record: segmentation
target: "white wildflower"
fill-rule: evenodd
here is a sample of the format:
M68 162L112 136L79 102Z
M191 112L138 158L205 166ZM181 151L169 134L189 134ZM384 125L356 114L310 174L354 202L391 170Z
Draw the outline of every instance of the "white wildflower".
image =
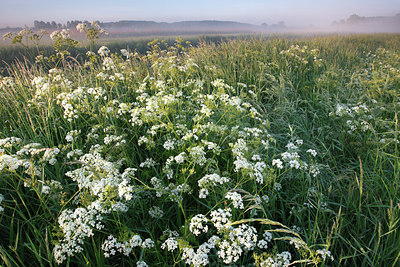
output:
M228 199L232 200L232 203L235 208L244 209L244 205L243 202L242 197L239 193L235 192L227 192L227 194L225 196L226 199Z
M136 168L126 168L122 174L122 176L121 174L122 179L129 179L130 177L134 177L137 170Z
M180 164L184 162L186 158L186 154L187 153L183 152L181 153L174 158L176 162L176 163Z
M306 247L306 243L302 240L298 238L290 238L290 242L288 242L292 245L294 245L297 250L302 249L300 248Z
M279 159L273 159L272 164L274 166L275 166L280 169L283 169L283 164L281 160Z
M147 267L148 266L146 262L142 261L138 261L136 264L137 267Z
M300 163L296 160L290 160L289 162L289 166L292 168L299 169L300 167Z
M258 237L257 236L257 230L252 226L246 224L242 224L238 226L240 227L235 228L230 232L229 237L232 242L236 242L239 244L247 251L253 250L256 246Z
M262 262L261 262L260 266L266 267L268 266L275 267L282 266L289 266L291 258L291 256L290 252L285 251L281 253L276 255L275 257L269 257Z
M286 146L287 149L290 150L294 150L298 148L296 145L291 142L289 142Z
M239 244L238 245L236 241L231 243L226 240L224 240L218 244L219 249L218 252L218 256L222 259L225 264L231 264L239 260L240 256L241 256L243 251Z
M157 206L154 206L150 208L148 212L151 217L159 219L163 217L164 213L162 209L161 208Z
M206 198L209 194L209 192L206 188L202 188L199 192L199 198Z
M57 161L55 157L60 153L60 150L57 148L54 148L50 149L46 149L44 155L43 154L42 160L46 162L49 162L50 165L54 165Z
M329 259L333 261L334 260L333 256L332 256L330 251L325 248L325 249L315 251L317 252L317 254L321 255L321 256L325 262L326 259Z
M104 256L107 258L116 254L117 251L121 250L122 246L122 243L118 242L117 238L116 238L111 235L109 236L108 236L107 240L105 240L101 247L104 252Z
M50 186L44 185L43 184L41 191L42 194L49 194L51 189Z
M76 27L76 28L78 32L82 32L87 28L87 24L85 23L78 23Z
M76 139L79 135L81 131L79 130L80 131L76 130L71 130L73 131L69 131L66 136L65 138L67 142L72 142L76 141Z
M133 190L133 186L129 184L129 181L127 180L123 180L122 182L118 184L118 194L121 199L124 199L128 201L132 199L133 197L133 193L132 195Z
M206 156L205 158L206 153L204 152L204 148L201 146L197 146L189 149L189 153L193 161L197 164L201 166L203 166L206 162Z
M282 189L282 185L279 183L275 183L274 186L274 190L276 191L280 191Z
M171 238L168 238L165 242L161 244L161 249L166 249L167 247L167 250L172 252L173 251L178 248L178 243L175 239L174 237L169 237Z
M106 46L101 46L98 51L98 53L99 55L104 57L109 56L107 55L111 52L110 51Z
M140 163L139 167L140 166L142 168L150 168L156 165L157 164L153 159L149 158L147 158L144 162Z
M128 58L129 58L129 52L125 49L121 49L120 51L122 55Z
M232 216L230 208L227 208L223 209L214 210L210 213L211 219L211 220L214 224L215 227L219 230L226 228L226 225L231 217Z
M0 204L3 202L5 198L4 195L0 194ZM0 213L4 211L4 207L2 206L0 206Z
M203 214L197 214L191 219L189 228L192 233L197 236L202 232L206 233L208 231L208 227L207 225L203 225L205 224L209 221L208 220Z
M318 176L320 173L320 171L318 167L319 166L313 165L310 167L310 172L314 178L315 177Z
M166 141L165 142L163 146L166 150L170 150L174 149L175 141L170 139L169 139Z
M142 248L147 249L154 247L155 243L154 245L154 241L149 238L148 238L144 240L141 245Z
M308 149L307 152L309 153L314 157L318 156L317 155L317 152L316 151L312 149Z

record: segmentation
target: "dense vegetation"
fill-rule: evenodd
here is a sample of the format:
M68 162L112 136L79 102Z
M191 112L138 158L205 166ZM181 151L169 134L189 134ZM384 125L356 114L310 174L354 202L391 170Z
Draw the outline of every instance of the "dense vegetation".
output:
M178 40L172 45L156 41L149 44L149 50L143 54L123 49L112 54L107 47L90 46L88 52L76 60L67 53L73 44L60 34L54 57L42 58L35 63L14 63L0 80L0 260L2 265L93 265L97 266L216 265L282 266L293 265L396 266L400 260L400 197L398 116L400 85L400 35L365 35L270 39L254 38L230 40L218 44L202 42L195 47Z
M0 40L0 73L4 76L8 76L8 71L10 66L17 61L30 64L36 61L37 55L42 55L46 57L50 57L57 53L56 48L53 46L54 42L47 36L43 36L36 45L32 42L26 47L20 45L12 45L12 41L6 38L5 40ZM119 53L122 47L131 51L136 51L137 53L144 54L150 49L148 43L154 40L157 37L142 36L144 37L128 37L121 35L114 34L111 36L104 36L94 44L92 50L96 51L102 46L107 46L111 53ZM201 42L218 44L225 41L239 38L244 39L250 38L248 35L208 35L203 36L185 35L185 42L190 42L192 46L197 46ZM69 56L82 63L87 59L85 55L88 49L88 41L80 35L73 38L81 42L76 47L68 49ZM173 36L157 36L158 39L163 40L166 44L170 46L174 45L175 40L180 37ZM274 37L266 36L262 38L270 39ZM290 36L290 38L294 38L297 36Z

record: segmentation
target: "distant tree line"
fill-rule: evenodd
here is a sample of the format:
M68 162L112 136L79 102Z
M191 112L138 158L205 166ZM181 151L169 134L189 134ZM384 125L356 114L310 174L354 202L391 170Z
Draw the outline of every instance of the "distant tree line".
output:
M35 20L34 23L34 28L39 29L61 29L66 28L71 29L76 28L76 26L80 23L85 23L89 24L91 22L87 21L83 21L77 20L67 21L67 23L66 24L56 23L55 21L49 22Z
M34 28L41 29L58 29L65 28L65 25L63 25L60 23L56 23L55 21L49 22L47 22L35 20L34 23Z
M84 21L76 20L72 20L74 21L67 21L66 26L66 27L70 29L75 28L76 28L76 27L79 23L83 23L90 24L90 22L86 20ZM102 25L102 23L98 21L94 21L100 25Z
M356 14L349 16L346 20L342 20L338 22L336 21L333 22L333 25L354 25L368 23L373 23L377 22L382 23L388 23L399 24L400 22L400 13L399 13L394 16L386 16L388 17L382 16L368 17L360 16Z
M265 32L272 31L280 31L287 28L284 21L280 21L274 24L263 23L259 25L230 21L204 20L196 21L162 22L131 20L121 20L123 21L111 22L105 22L95 21L101 28L106 30L108 33L123 36L129 36L133 35L138 36L142 36L160 34L167 35L178 34L231 33ZM75 35L77 25L81 23L86 23L90 28L91 22L84 20L72 20L68 21L64 24L58 23L54 21L43 21L35 20L33 30L45 30L49 32L64 29L70 29Z

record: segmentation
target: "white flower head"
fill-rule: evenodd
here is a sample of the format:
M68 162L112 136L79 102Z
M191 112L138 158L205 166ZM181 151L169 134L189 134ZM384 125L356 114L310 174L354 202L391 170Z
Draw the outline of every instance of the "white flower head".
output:
M307 152L309 153L314 157L318 156L317 155L317 152L316 151L312 149L308 149Z
M4 197L1 193L0 195L0 205L4 200L5 198ZM0 206L0 213L4 211L4 207L2 206Z
M152 218L156 218L157 219L162 218L164 214L163 210L159 207L158 206L154 206L150 208L148 214L149 212L149 214Z
M186 154L187 153L183 152L181 153L174 158L177 163L180 164L184 162L186 158Z
M272 164L274 166L275 166L280 169L283 169L283 164L281 160L279 159L273 159Z
M211 215L211 221L213 222L215 227L219 230L226 228L227 228L226 224L228 223L230 218L232 217L231 210L230 208L227 208L223 209L213 210L210 215Z
M163 147L167 150L171 150L174 149L175 141L170 139L169 139L164 143Z
M232 203L235 208L244 209L244 206L242 197L239 193L235 192L228 192L225 196L226 199L228 199L232 200Z
M334 259L334 257L332 256L330 251L325 248L325 249L315 251L317 252L317 254L321 255L321 256L325 262L326 259L329 259L333 261Z
M87 27L86 23L79 23L78 25L77 23L76 30L79 32L84 32Z
M108 56L109 52L110 54L110 49L109 51L108 47L104 46L101 46L98 51L98 53L99 55L104 57Z
M204 188L202 188L201 190L200 188L199 194L199 198L206 198L209 194L209 193L208 189Z
M192 233L197 236L202 232L206 233L208 231L208 227L209 226L205 225L208 221L208 219L202 214L196 214L191 220L189 228Z
M142 261L138 261L136 265L138 267L147 267L148 266L146 262Z
M120 50L122 55L128 58L129 58L129 53L126 49L122 49Z
M44 185L42 187L41 193L44 194L49 194L51 189L50 186Z
M167 247L167 250L171 252L178 248L178 243L175 239L175 237L171 237L169 238L162 244L161 245L161 249L166 249Z

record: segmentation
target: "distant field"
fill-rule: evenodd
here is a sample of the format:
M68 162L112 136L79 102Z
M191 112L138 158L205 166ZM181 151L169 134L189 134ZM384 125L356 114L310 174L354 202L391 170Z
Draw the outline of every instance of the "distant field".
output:
M202 35L164 36L144 36L140 37L112 36L104 36L97 40L94 50L97 50L100 46L105 45L113 52L117 52L121 49L128 49L143 54L150 48L147 44L155 39L162 40L166 40L168 44L173 44L176 38L183 38L185 41L189 41L193 46L197 46L199 42L210 43L220 43L228 40L239 39L245 39L260 38L265 40L269 40L279 38L284 38L288 40L300 40L320 36L318 37L339 36L334 33L290 33L284 34L280 34L228 34ZM5 67L16 59L21 60L25 59L31 62L35 61L33 57L38 55L40 51L48 56L54 53L53 42L47 35L41 40L39 48L31 45L32 53L28 53L25 48L17 44L12 44L10 40L4 40L4 37L0 41L0 73L4 72ZM81 55L85 53L88 43L83 36L79 36L76 40L80 42L79 49L70 51L72 57L80 58ZM393 34L378 34L374 41L376 44L389 45L391 38L398 35ZM341 35L350 42L352 41L351 36L355 34L345 34Z
M106 44L113 53L117 52L121 49L127 49L144 54L149 48L147 44L155 39L166 40L168 44L173 44L176 38L184 38L185 41L189 41L194 46L198 44L200 40L206 42L220 42L224 40L239 38L246 38L246 36L240 35L231 35L229 34L223 35L217 34L219 35L212 35L200 36L196 35L174 36L154 36L132 37L120 37L116 36L108 37L103 37L96 42L95 51L101 46ZM34 61L33 57L21 46L17 44L13 45L10 40L6 40L2 39L0 42L0 73L3 71L6 65L11 63L16 59L21 60L26 59L31 62ZM37 50L36 47L32 47L33 55L38 55L38 51L42 51L45 55L50 55L54 53L53 42L50 38L46 37L40 42L40 48ZM86 52L85 48L89 43L81 37L77 39L80 43L79 49L70 52L73 57L78 57Z
M183 40L164 37L137 39L123 38L98 40L89 52L90 42L73 48L60 46L56 51L50 45L39 47L47 58L37 62L19 47L0 46L0 58L4 61L0 75L0 266L9 266L161 266L400 266L400 135L398 119L400 108L400 34L365 34L360 35L331 35L189 36ZM13 62L14 58L24 56L26 61ZM59 37L58 41L74 43L67 38Z

